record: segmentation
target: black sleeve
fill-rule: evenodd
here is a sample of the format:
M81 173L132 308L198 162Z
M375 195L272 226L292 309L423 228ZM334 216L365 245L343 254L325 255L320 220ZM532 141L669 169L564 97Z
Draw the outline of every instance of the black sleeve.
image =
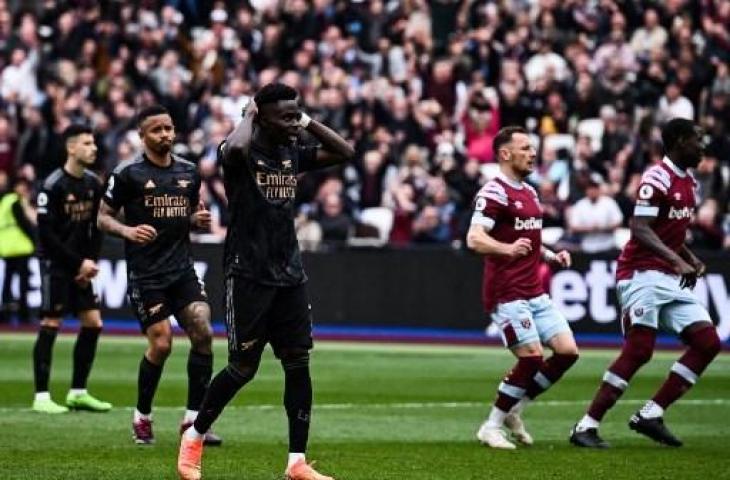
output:
M16 201L12 206L12 212L15 219L18 225L25 234L34 242L36 237L37 232L35 227L26 216L20 201Z
M89 253L90 258L94 260L98 260L102 244L103 236L103 232L98 229L97 224L98 211L103 193L103 186L100 182L95 182L94 191L94 211L91 222L89 234L90 238Z
M317 152L321 146L318 145L306 145L297 147L298 153L298 165L297 172L304 172L317 169L322 167L317 165Z
M103 200L116 211L120 210L128 200L129 194L129 188L126 179L125 170L118 172L113 172L109 177L107 181L103 196Z
M37 201L38 207L38 224L39 238L43 248L44 254L50 259L72 272L77 272L83 260L84 259L64 244L56 233L56 229L59 222L64 220L60 218L59 211L63 208L61 201L55 193L53 189L40 191Z
M223 166L228 168L233 167L235 168L242 164L246 158L247 155L243 152L232 152L227 149L226 141L225 140L217 147L217 153L218 163Z
M231 178L240 175L241 169L244 165L244 159L242 154L232 153L226 150L226 144L225 141L218 146L217 151L218 164L222 167L224 178Z

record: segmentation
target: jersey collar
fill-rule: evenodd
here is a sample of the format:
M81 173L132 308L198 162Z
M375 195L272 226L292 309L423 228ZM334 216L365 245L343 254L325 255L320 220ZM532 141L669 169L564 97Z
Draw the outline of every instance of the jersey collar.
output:
M683 170L680 168L669 159L669 157L665 156L662 161L666 165L678 176L682 178L686 177L687 175L687 171Z
M507 176L500 170L497 174L497 178L498 178L511 187L517 189L522 189L523 187L523 183L521 182L516 181L512 179Z

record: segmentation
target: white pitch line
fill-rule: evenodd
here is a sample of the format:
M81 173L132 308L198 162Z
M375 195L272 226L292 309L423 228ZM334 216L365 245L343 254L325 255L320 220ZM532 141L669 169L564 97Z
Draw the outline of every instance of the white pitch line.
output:
M374 404L350 403L314 404L313 410L344 410L367 409L420 409L435 408L452 409L486 407L490 407L490 402L407 402L403 403L379 403ZM530 409L537 407L555 407L588 405L589 400L551 400L547 401L537 401L530 404ZM730 399L724 398L715 398L713 399L695 399L681 400L678 405L706 406L713 405L730 405ZM273 404L261 404L257 405L236 405L226 407L226 411L231 410L239 410L262 411L283 409L283 405ZM32 412L29 408L0 407L0 412ZM182 411L183 407L162 406L153 408L157 411ZM618 402L624 404L643 404L647 399L626 399ZM121 410L132 411L134 407L120 407Z

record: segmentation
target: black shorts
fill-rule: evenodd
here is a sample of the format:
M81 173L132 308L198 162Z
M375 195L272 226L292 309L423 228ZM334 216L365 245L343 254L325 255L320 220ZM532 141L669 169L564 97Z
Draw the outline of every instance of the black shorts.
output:
M79 286L70 275L59 272L55 272L41 264L41 288L42 302L40 311L41 317L59 318L67 314L76 314L80 312L99 309L99 298L94 290L93 281L84 286Z
M296 349L309 350L313 347L312 336L312 320L311 307L305 284L291 287L279 287L262 285L238 276L227 276L225 287L225 316L228 339L229 359L235 361L251 356L260 356L266 343L270 343L276 356L280 358L280 351L287 349Z
M198 278L193 268L165 287L153 287L140 285L130 280L128 286L128 294L130 303L140 324L140 328L143 333L152 325L166 319L171 315L177 315L182 309L194 302L202 301L207 302L208 300L203 283Z

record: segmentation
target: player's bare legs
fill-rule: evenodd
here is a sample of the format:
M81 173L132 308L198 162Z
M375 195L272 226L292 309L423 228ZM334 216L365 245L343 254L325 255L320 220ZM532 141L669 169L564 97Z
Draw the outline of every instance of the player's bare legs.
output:
M672 365L669 376L657 392L631 419L629 423L630 428L649 437L658 442L672 446L681 446L682 442L671 434L664 424L663 417L665 410L688 391L696 382L707 367L721 350L721 342L713 325L709 322L701 321L692 324L684 329L681 335L688 347L684 354Z
M195 301L185 307L176 315L191 341L191 349L189 353L187 365L188 381L188 394L185 415L180 427L181 433L192 425L196 418L212 375L213 360L212 349L212 340L213 332L210 320L211 314L209 304L204 301ZM208 430L205 439L205 445L220 445L223 441L216 435Z
M148 342L148 346L140 363L138 378L138 398L133 420L134 439L136 443L146 445L154 442L154 437L152 431L152 402L158 386L165 362L171 353L172 345L172 328L169 320L165 319L148 326L145 332Z
M40 323L40 327L33 352L34 375L35 387L35 396L32 409L35 411L46 413L63 413L69 411L66 407L57 404L51 399L49 391L49 381L52 358L52 352L53 348L61 322L61 318L55 317L44 317Z
M507 374L503 381L499 384L496 400L487 419L482 425L477 433L477 438L483 443L493 448L514 449L515 445L507 440L502 429L509 414L513 407L525 396L527 389L543 362L543 350L539 341L511 348L512 353L517 357L517 363Z
M73 374L71 388L66 399L66 405L73 409L101 412L110 410L112 406L109 402L100 401L89 394L86 387L89 374L91 370L96 353L98 341L103 325L99 309L91 309L79 312L79 318L81 326L75 345L73 355Z

